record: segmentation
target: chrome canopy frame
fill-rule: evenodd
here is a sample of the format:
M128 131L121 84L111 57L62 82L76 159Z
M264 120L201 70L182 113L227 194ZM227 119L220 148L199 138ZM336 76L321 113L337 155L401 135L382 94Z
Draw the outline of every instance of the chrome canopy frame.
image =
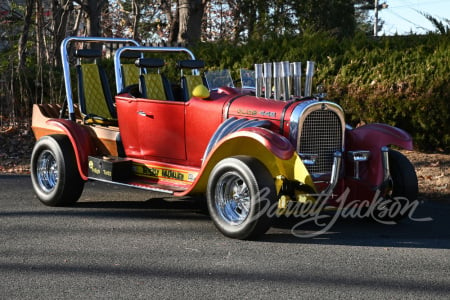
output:
M74 105L71 82L69 56L68 49L69 44L73 42L80 42L93 43L97 42L110 43L130 43L136 46L140 46L140 44L133 39L121 38L114 38L92 37L68 37L63 40L60 48L62 61L64 80L66 92L66 101L69 114L69 119L73 121L75 120L75 116Z

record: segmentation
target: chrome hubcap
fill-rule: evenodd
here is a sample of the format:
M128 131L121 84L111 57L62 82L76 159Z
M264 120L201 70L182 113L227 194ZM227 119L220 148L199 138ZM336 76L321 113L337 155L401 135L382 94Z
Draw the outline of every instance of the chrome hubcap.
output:
M44 150L39 156L37 160L37 164L36 175L38 183L42 190L46 192L51 192L55 187L58 181L58 168L56 160L52 152L48 150Z
M230 225L241 225L249 215L250 207L250 195L249 190L244 180L239 175L234 172L227 172L220 177L215 188L215 206L220 216Z

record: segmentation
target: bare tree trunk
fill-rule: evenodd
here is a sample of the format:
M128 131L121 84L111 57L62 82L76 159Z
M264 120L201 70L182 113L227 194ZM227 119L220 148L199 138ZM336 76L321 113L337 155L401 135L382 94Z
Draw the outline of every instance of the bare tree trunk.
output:
M188 40L188 36L187 32L188 28L188 24L190 15L190 0L179 0L178 8L179 24L179 30L177 38L177 43L178 43L184 46L187 44Z
M37 69L35 81L35 90L34 94L36 98L35 101L37 103L43 103L43 67L46 62L44 60L44 36L43 32L44 28L42 19L43 15L42 3L41 0L35 0L36 4L36 61L37 65L36 66ZM38 100L38 95L41 97Z
M133 0L132 3L134 17L133 26L133 34L132 38L135 40L137 40L139 35L138 34L138 29L141 16L140 2L139 0Z
M165 0L161 1L161 8L167 18L169 26L168 44L171 45L176 45L178 33L179 31L179 15L178 6L175 11L175 15L172 15L171 5L171 1L169 0Z
M108 0L99 0L101 1L93 0L74 0L73 2L77 3L81 6L83 11L87 14L86 23L86 35L96 37L101 36L101 28L100 24L101 14L103 8L108 2Z
M87 14L86 25L87 34L90 36L98 37L101 35L100 24L101 7L97 6L97 1L93 0L88 0L88 2L86 6L85 5Z
M66 36L70 14L73 10L73 5L71 0L64 0L60 3L57 1L52 1L53 21L52 19L53 27L53 31L54 36L53 41L53 59L50 60L53 61L53 65L57 67L61 65L60 48L61 43Z
M179 30L177 40L178 43L182 45L194 44L200 40L201 36L201 28L203 17L204 11L206 4L209 0L178 0L179 22Z
M76 13L76 16L74 24L72 29L70 33L70 35L73 35L78 32L80 25L82 17L83 11L80 9L78 9Z
M24 21L24 26L19 40L18 47L18 63L17 70L16 74L19 87L20 100L13 99L13 110L15 110L15 101L20 103L19 109L22 110L25 106L25 112L27 111L26 107L27 107L30 97L31 92L30 87L28 83L28 78L25 66L25 62L27 57L26 45L28 41L28 36L32 21L33 8L34 4L34 0L26 0L26 9ZM11 86L14 86L16 79L14 75L12 77ZM17 115L13 111L13 116Z
M32 20L33 8L34 0L26 0L26 9L24 21L24 25L21 36L20 37L18 45L18 59L19 59L17 68L19 72L24 68L27 53L26 52L26 45L28 40L29 30Z

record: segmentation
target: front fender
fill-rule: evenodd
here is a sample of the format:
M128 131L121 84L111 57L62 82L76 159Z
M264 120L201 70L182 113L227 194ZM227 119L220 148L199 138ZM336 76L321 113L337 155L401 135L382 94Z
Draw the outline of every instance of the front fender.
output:
M295 180L309 185L314 188L312 178L291 144L286 138L265 128L252 127L239 130L226 136L216 144L204 161L203 166L197 179L190 192L196 192L203 193L206 189L209 176L215 165L224 158L241 155L253 157L257 159L265 165L274 178L281 175L291 180Z
M374 123L373 124L369 124L346 131L346 149L359 149L362 147L367 147L380 149L382 146L393 145L409 150L413 150L413 144L412 137L404 130L386 124Z
M387 146L394 145L407 150L413 150L413 143L412 138L406 131L386 124L372 123L350 130L346 130L346 140L345 147L346 151L361 150L369 150L371 153L368 169L362 171L362 178L372 186L377 187L382 184L383 178L383 170L381 148Z
M81 126L75 122L70 120L62 119L50 119L45 122L49 125L55 126L63 131L68 137L73 147L77 163L78 168L80 175L83 180L87 180L88 170L88 157L93 151L93 147L91 139L89 133Z

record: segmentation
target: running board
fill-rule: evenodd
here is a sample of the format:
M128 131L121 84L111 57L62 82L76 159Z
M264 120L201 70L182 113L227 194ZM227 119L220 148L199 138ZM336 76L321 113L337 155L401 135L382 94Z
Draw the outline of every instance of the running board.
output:
M127 187L150 191L171 194L171 195L178 191L170 190L156 184L147 184L135 182L126 182L112 181L110 180L93 177L88 177L89 180L91 180L112 184ZM179 190L179 191L183 191L184 190Z
M167 182L163 184L157 179L145 178L133 173L133 162L129 159L117 157L102 157L88 156L88 179L108 183L129 187L158 192L173 194L176 192L182 192L187 190L188 186L181 186L175 183L172 185L171 183L167 184Z

